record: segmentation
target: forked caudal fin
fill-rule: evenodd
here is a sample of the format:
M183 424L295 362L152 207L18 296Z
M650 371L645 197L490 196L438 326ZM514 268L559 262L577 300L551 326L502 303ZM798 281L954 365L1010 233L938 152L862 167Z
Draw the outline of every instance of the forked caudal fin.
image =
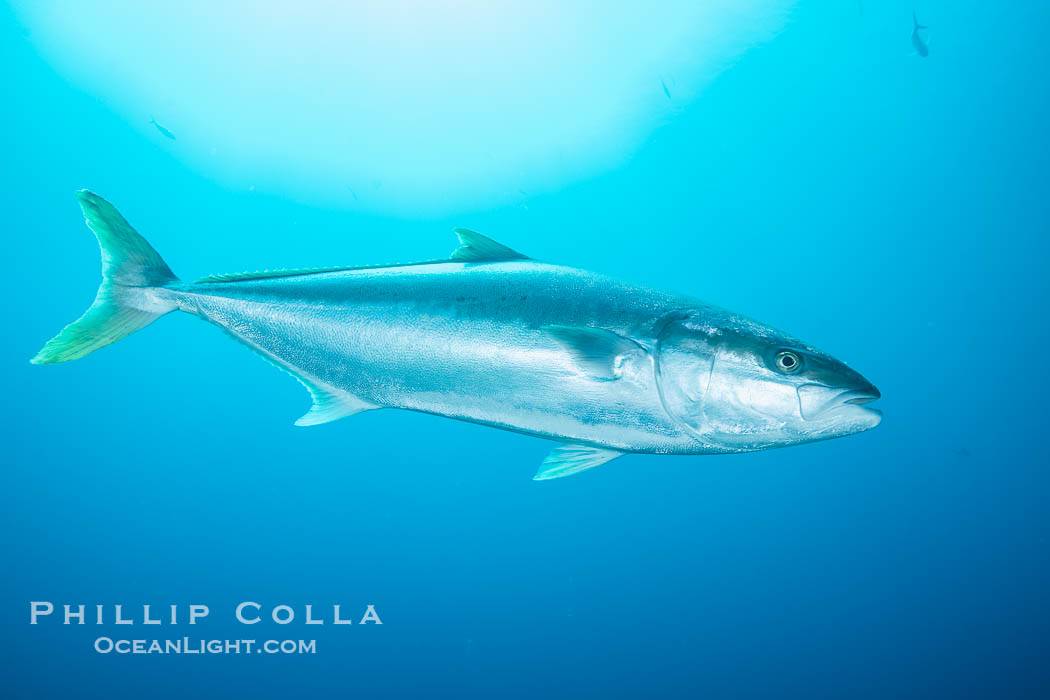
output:
M80 190L76 194L88 226L97 237L101 250L103 279L93 303L84 314L49 341L31 361L35 364L60 363L80 358L98 349L140 330L161 316L173 310L174 306L157 300L149 291L178 280L158 254L143 237L138 234L109 202L88 190Z

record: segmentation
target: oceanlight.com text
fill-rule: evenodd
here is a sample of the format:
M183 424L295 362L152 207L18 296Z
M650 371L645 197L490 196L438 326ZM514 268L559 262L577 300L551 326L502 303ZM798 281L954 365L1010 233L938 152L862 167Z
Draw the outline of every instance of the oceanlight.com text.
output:
M191 639L187 637L179 639L113 639L105 636L95 639L94 650L101 654L253 654L316 654L316 640L266 640L260 641L252 639L222 640Z

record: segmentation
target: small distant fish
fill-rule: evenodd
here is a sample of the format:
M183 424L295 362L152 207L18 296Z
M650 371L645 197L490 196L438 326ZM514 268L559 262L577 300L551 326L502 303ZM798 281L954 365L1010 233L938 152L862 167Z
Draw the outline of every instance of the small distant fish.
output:
M662 78L660 82L663 91L668 99L672 99L672 96L666 83Z
M347 189L353 197L355 201L359 201L359 198L356 192L353 188L348 187Z
M919 24L915 13L913 10L913 31L911 39L912 44L917 54L921 57L928 57L929 53L928 46L921 36L918 30L928 29L928 26Z
M177 139L173 132L161 124L157 122L154 118L151 118L149 123L155 126L156 129L164 136L172 140Z
M971 454L970 450L965 447L959 447L952 450L953 454L962 457L969 457Z

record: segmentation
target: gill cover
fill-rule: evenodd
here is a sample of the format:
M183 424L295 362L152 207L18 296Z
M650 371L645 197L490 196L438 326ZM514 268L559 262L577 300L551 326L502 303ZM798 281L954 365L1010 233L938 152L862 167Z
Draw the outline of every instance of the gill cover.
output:
M699 321L699 314L681 311L669 314L657 332L654 356L654 365L660 399L667 414L684 430L709 448L718 449L707 434L704 406L711 383L717 354L717 329L706 326Z
M708 453L752 451L797 441L797 436L787 434L784 429L788 421L798 419L799 398L791 378L776 376L767 366L763 356L769 352L770 331L747 320L726 315L712 307L700 311L682 312L669 316L658 334L655 363L662 406L682 429L697 439Z

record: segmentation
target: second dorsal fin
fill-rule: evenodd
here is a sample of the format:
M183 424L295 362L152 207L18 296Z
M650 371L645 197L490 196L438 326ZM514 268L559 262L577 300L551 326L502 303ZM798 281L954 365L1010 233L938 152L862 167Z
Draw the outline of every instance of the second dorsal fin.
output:
M461 262L491 262L529 259L525 255L513 250L475 231L464 228L455 228L454 231L462 244L450 255L450 260Z
M528 260L528 257L470 229L456 228L454 230L461 244L447 259L431 260L417 262L321 268L309 268L231 273L212 275L197 279L195 283L221 283L311 275L339 272L436 264L450 262L476 263L515 260Z

